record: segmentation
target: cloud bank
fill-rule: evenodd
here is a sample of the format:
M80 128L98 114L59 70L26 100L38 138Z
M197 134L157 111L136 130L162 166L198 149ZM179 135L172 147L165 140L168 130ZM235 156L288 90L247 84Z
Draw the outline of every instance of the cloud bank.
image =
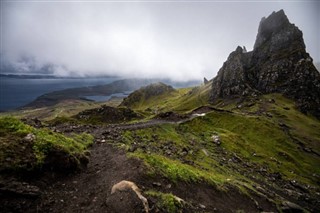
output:
M128 77L155 77L170 78L174 80L188 80L214 77L228 56L238 45L246 46L248 50L252 49L260 20L263 16L267 16L274 10L284 9L290 21L294 23L303 31L307 47L315 61L319 61L319 15L317 9L320 3L265 3L169 2L82 2L26 1L28 2L1 2L1 50L2 72L7 72L5 64L10 64L16 71L27 73L38 71L63 76L85 76L116 75Z

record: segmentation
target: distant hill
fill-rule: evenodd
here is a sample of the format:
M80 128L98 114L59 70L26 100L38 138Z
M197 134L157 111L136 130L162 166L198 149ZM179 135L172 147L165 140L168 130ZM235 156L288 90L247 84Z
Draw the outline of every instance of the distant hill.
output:
M175 91L172 86L170 86L160 82L156 83L154 83L141 88L137 90L132 93L126 98L124 100L121 105L122 106L132 107L140 104L140 105L145 103L143 102L151 101L148 99L155 98L160 98L161 95L167 95L170 93Z
M25 74L14 73L10 74L0 74L0 78L3 77L8 78L25 79L74 79L85 78L83 77L64 76L49 75L45 74ZM115 76L100 76L104 78L110 78ZM98 78L96 77L84 77L87 78Z
M106 85L102 85L86 87L67 89L48 93L38 97L35 101L31 102L22 108L36 108L48 106L52 106L64 100L71 100L69 99L76 100L83 99L84 96L102 95L104 96L111 95L115 93L120 93L122 92L135 90L141 87L151 83L155 81L150 79L127 79L123 80L118 80Z

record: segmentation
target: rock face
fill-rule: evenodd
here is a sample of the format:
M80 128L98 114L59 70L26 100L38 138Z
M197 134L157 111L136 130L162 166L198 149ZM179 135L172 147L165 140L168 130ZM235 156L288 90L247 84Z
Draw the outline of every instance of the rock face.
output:
M253 51L248 52L239 46L229 56L227 60L219 71L217 76L213 80L210 100L214 102L217 98L232 98L252 96L269 93L282 93L283 95L296 101L298 108L304 113L309 112L320 118L320 74L313 64L313 60L306 51L302 33L294 24L290 23L283 10L277 12L273 12L269 17L261 19Z

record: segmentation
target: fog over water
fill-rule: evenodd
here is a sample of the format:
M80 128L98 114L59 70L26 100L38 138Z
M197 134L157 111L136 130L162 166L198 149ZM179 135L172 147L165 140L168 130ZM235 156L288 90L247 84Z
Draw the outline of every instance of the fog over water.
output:
M294 1L250 2L232 1L228 2L212 1L84 1L52 1L1 1L1 72L38 73L52 74L62 76L80 76L119 75L125 77L153 77L170 78L174 80L188 80L214 77L231 51L235 50L238 45L246 46L247 50L252 50L261 17L270 15L273 11L284 10L290 21L303 31L307 50L315 62L320 62L319 21L320 2L316 1Z

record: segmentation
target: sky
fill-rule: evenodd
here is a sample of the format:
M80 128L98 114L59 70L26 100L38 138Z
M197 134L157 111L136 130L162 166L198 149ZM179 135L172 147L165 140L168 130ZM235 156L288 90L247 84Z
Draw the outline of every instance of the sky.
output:
M25 74L38 72L63 76L84 76L116 75L126 77L169 78L173 80L198 80L204 77L210 79L214 77L230 53L235 50L237 46L245 46L248 51L252 51L261 18L269 16L273 11L284 10L290 21L302 30L307 50L315 62L320 62L320 1L314 1L144 1L43 1L1 1L1 16L0 25L1 40L0 52L2 73L17 72ZM7 69L9 65L14 69Z

